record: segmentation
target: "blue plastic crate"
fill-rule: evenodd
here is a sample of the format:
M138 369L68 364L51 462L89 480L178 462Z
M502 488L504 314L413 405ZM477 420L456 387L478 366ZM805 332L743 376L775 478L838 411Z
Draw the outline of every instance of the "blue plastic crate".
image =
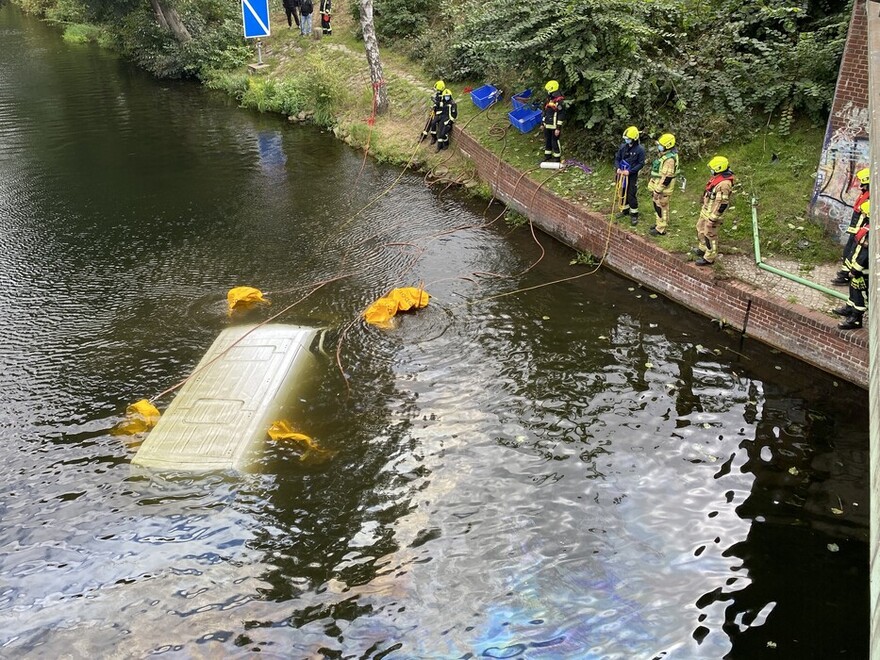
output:
M494 103L500 96L501 91L491 85L485 85L477 89L471 91L471 97L474 104L482 110L484 110Z
M531 104L532 96L532 89L527 89L511 97L512 104L514 110L518 110Z
M508 115L511 125L518 129L521 133L527 133L531 131L541 123L542 113L541 109L532 109L529 107L523 107L509 112Z

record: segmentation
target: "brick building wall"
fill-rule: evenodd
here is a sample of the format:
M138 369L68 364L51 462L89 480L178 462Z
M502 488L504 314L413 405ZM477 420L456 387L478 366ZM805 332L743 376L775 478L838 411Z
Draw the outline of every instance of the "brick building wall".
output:
M836 320L798 305L779 300L738 281L716 279L712 271L699 268L681 257L667 252L647 240L608 221L601 215L559 197L543 188L481 146L469 136L456 128L455 139L461 151L475 163L480 178L491 186L497 198L531 219L535 226L569 246L598 256L605 255L604 264L613 270L705 316L722 320L752 337L866 389L868 380L868 340L865 332L845 332L838 330Z
M839 71L834 100L826 130L822 153L810 208L811 215L824 223L831 232L842 238L852 212L852 206L858 194L858 187L853 185L855 172L868 166L868 49L866 0L855 0L845 47Z

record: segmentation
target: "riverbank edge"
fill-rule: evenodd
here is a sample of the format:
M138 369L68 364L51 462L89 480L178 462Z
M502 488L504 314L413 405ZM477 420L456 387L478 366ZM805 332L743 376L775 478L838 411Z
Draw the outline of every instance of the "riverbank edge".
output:
M640 236L608 221L603 215L589 211L547 190L484 148L466 132L456 128L453 139L462 153L475 164L479 177L489 184L495 197L526 217L543 232L576 250L602 257L605 267L689 309L853 384L868 390L868 332L839 331L836 320L798 304L789 302L737 280L720 278L714 271L700 268L679 255L668 252Z
M534 180L481 145L476 138L459 127L455 128L452 154L426 156L418 149L409 153L393 137L420 128L407 121L390 136L379 130L357 131L366 127L362 122L338 112L329 127L334 136L356 149L366 149L375 160L422 172L435 173L449 185L459 185L472 194L487 199L497 199L524 216L546 234L577 251L603 257L603 265L687 308L827 372L866 389L868 385L868 341L866 332L843 332L836 327L837 320L812 310L711 270L699 269L681 255L667 251L637 234L612 224L603 216L576 204L542 187ZM289 121L309 123L314 113L310 111L287 117ZM351 79L349 92L355 94L362 85ZM270 66L255 76L267 75L274 68ZM236 98L231 91L213 86Z

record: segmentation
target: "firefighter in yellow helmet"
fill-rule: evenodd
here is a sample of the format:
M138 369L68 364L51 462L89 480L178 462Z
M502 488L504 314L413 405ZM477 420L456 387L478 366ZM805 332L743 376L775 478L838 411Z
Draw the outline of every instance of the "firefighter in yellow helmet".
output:
M432 105L431 112L421 136L420 142L430 135L432 145L438 141L437 133L440 115L442 114L442 100L444 91L446 86L443 80L437 80L433 86L434 92L432 99Z
M708 166L712 174L704 190L699 218L696 226L698 241L698 247L693 251L698 258L695 263L700 266L705 266L713 264L718 254L718 229L722 222L722 216L729 206L735 177L730 169L728 158L721 156L715 156L709 161Z
M620 217L629 216L631 226L638 225L639 211L637 192L638 176L646 161L645 148L639 143L640 133L637 127L631 125L623 132L623 142L615 156L616 180L620 197Z
M544 162L561 162L561 150L559 138L565 118L564 103L564 97L559 91L559 83L555 80L550 80L544 85L548 96L544 106L542 119L545 139Z
M652 195L652 201L655 213L655 226L650 229L649 233L654 236L661 236L666 234L669 216L669 199L674 188L675 180L679 172L679 161L675 136L669 132L658 137L657 144L658 157L653 161L648 188Z
M862 205L870 199L870 168L863 168L856 173L860 188L860 193L854 204L849 226L847 230L847 241L844 248L841 268L831 282L835 285L848 285L850 280L850 273L846 265L847 261L852 254L855 245L854 238L858 231L867 221L867 215L863 213Z
M453 125L457 117L457 105L453 98L451 90L447 87L443 91L440 104L440 113L437 117L437 133L436 137L437 143L437 152L448 148Z
M869 264L869 256L868 237L870 228L869 224L864 224L855 235L853 251L846 264L851 274L849 285L849 298L845 306L834 310L835 313L844 317L838 327L845 330L863 328L863 317L868 304ZM870 218L870 201L866 201L861 204L861 211L866 217Z

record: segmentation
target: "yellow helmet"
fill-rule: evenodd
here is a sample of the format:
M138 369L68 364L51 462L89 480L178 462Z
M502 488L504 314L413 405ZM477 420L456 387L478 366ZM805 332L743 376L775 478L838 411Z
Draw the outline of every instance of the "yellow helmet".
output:
M862 213L867 217L870 217L870 200L867 200L862 203L860 208Z
M629 126L624 132L622 137L627 138L634 140L638 140L640 136L639 130L634 126Z
M670 133L665 134L661 135L657 142L665 149L670 149L674 147L676 143L676 140L674 135Z
M551 93L555 92L559 90L559 82L555 80L549 80L545 85L545 92Z
M708 166L711 171L716 174L723 172L729 168L729 162L727 158L722 156L715 156L709 161Z
M446 87L444 81L440 80L437 80L434 85L434 89L437 91L442 92Z
M861 184L866 185L870 183L870 168L863 168L856 173L856 176Z

